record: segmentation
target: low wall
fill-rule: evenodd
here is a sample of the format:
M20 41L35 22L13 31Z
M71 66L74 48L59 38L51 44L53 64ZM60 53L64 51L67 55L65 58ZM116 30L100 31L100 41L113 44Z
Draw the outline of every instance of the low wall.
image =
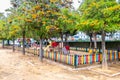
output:
M120 41L108 41L106 42L106 49L111 49L111 50L115 50L118 49L118 46L120 46ZM90 42L68 42L69 43L70 47L81 47L81 48L89 48ZM97 42L97 48L100 48L101 49L101 42ZM93 48L93 45L92 45L92 48ZM93 43L94 44L94 43Z

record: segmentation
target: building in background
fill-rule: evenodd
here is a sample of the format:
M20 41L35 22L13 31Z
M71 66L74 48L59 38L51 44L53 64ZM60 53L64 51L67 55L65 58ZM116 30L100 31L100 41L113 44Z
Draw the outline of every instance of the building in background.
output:
M90 41L90 37L87 35L85 34L87 33L82 32L78 32L77 34L73 36L69 36L68 39L68 41ZM106 33L105 41L106 40L107 41L111 41L120 40L120 31L118 31L114 33ZM101 40L101 35L97 35L97 41L101 41L102 39Z

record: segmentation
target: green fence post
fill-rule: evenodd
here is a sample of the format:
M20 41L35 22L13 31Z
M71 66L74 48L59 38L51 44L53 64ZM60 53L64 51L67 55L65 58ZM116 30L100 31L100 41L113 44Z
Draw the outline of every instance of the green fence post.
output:
M54 54L54 58L55 62L57 61L56 57L58 56L56 56L57 52L55 50Z
M99 49L99 53L101 53L100 48Z
M86 47L86 51L87 53L87 49Z
M76 50L77 52L77 48L76 46Z
M76 62L77 64L77 55L75 53L74 58L74 65L75 69L77 66Z

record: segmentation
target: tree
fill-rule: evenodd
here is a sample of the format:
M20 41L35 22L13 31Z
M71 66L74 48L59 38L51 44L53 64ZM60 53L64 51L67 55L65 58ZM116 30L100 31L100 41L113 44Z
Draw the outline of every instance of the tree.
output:
M23 53L25 56L25 41L26 43L25 38L27 36L29 36L29 34L26 34L32 30L28 30L31 28L27 27L31 25L30 24L31 20L29 19L30 17L30 11L27 11L32 8L30 5L32 2L30 2L34 0L11 0L11 4L13 5L13 11L12 9L11 14L14 14L14 18L13 22L16 22L13 24L17 26L15 27L19 27L19 31L18 29L19 33L19 35L20 33L22 37L22 41L23 45L22 43L23 47ZM18 33L17 31L16 33Z
M4 48L4 40L6 38L6 32L5 21L1 20L0 21L0 39L2 39L3 41L2 40L3 44L2 42L2 48Z
M6 18L3 13L0 13L0 39L4 40L2 42L3 42L2 45L3 49L4 47L4 41L6 39L7 39L8 30L7 25Z
M16 25L18 25L20 27L21 31L19 33L21 32L22 35L23 36L23 40L22 43L23 43L23 54L25 54L25 30L26 28L25 27L27 27L25 26L24 16L26 17L25 15L23 15L25 13L22 11L22 7L24 7L25 6L25 4L22 4L23 0L11 0L11 3L13 5L13 8L9 10L7 10L11 12L10 14L13 15L14 14L14 19L12 20L12 22L16 22ZM21 12L23 12L22 14ZM19 16L21 16L19 17ZM14 42L14 40L13 41ZM21 17L21 18L20 18ZM15 24L15 23L14 23ZM12 27L11 28L12 28Z
M19 33L21 32L19 25L20 24L16 21L17 13L17 12L14 6L14 8L10 7L12 8L6 9L6 12L9 12L9 14L7 14L6 21L8 29L8 33L7 37L8 39L12 39L13 43L13 53L15 50L15 39L21 36L20 35Z
M98 20L97 19L93 19L93 17L96 15L91 13L93 12L89 12L91 7L92 9L92 10L96 11L97 14L97 9L94 9L91 5L90 7L90 3L92 6L92 1L90 0L86 0L88 1L84 1L80 7L79 10L80 8L79 12L80 10L81 19L80 20L80 24L79 23L78 28L80 26L80 28L79 29L84 32L88 34L90 37L90 47L91 49L92 40L92 36L94 40L93 39L94 43L94 49L98 48L97 47L97 42L95 41L97 41L96 37L97 33L99 33L98 29L99 31L99 28L95 27L99 25ZM96 7L95 5L94 7Z
M9 33L8 38L11 39L12 39L13 43L13 53L15 50L15 39L19 37L21 35L19 34L21 30L19 26L19 24L17 24L14 20L14 18L11 23L9 23L8 27L9 25Z
M31 28L36 30L37 37L38 35L40 39L40 43L42 43L41 40L47 38L52 37L57 35L57 31L58 32L60 31L61 33L61 28L59 27L62 27L62 30L64 30L63 26L64 27L66 27L64 24L64 26L60 23L60 18L62 18L61 21L64 20L63 22L63 24L67 22L71 23L70 22L70 18L69 19L69 21L67 20L68 18L65 19L65 21L63 18L64 14L61 14L61 12L60 8L63 7L63 4L59 3L61 2L57 0L49 0L51 1L47 0L49 1L39 1L41 2L37 1L36 5L29 11L33 11L31 13L31 18L32 22L31 23L33 24L30 24L35 26L31 26L33 27ZM42 48L42 44L40 44L40 56L41 54L40 58L42 61L42 53L43 55ZM68 14L68 13L64 13L66 14L65 16L66 16L68 15L69 17L71 16L69 15ZM61 24L62 26L60 26ZM67 5L67 2L66 3ZM69 26L70 28L70 25Z
M19 7L18 9L20 9L17 11L21 11L17 14L19 14L17 18L17 21L20 21L20 24L23 25L22 30L27 30L33 32L34 30L35 36L37 36L40 41L40 58L42 62L43 49L42 51L42 40L48 37L48 33L52 33L54 32L49 30L55 29L54 30L54 31L58 29L57 28L56 23L58 14L57 13L59 10L57 6L55 5L57 4L52 4L55 2L42 1L38 1L34 3L33 3L30 1L26 2L28 1L24 2L24 5ZM22 12L24 13L19 13ZM25 27L26 25L26 29Z
M67 41L67 37L70 35L74 35L72 34L76 33L77 29L75 26L76 24L76 20L78 16L78 15L75 11L71 11L67 8L62 8L61 11L61 13L58 19L59 32L61 37L61 42L63 42L63 35L65 35L65 42L68 42ZM64 43L66 44L68 43Z
M65 29L60 27L66 27L65 31L72 29L74 33L74 29L73 24L74 23L76 22L74 21L73 20L74 17L69 14L68 15L69 11L68 10L62 11L61 10L60 8L64 8L62 7L68 8L72 5L69 4L71 4L70 0L25 0L24 2L21 0L20 0L18 4L18 0L12 0L13 2L12 1L14 8L15 6L17 13L16 11L16 16L15 20L19 25L19 26L22 31L24 37L26 32L27 34L28 30L29 32L34 33L35 37L36 35L37 37L40 41L40 56L41 54L40 58L42 61L42 54L43 56L42 47L42 40L50 37L57 36L59 35L56 33ZM64 25L60 26L61 24L59 22L60 17L61 17L61 21ZM68 17L64 19L66 20L63 19L65 18L61 16L66 16ZM34 37L33 34L30 36ZM71 27L70 23L71 24L73 25ZM70 27L72 28L68 28L68 26ZM64 21L63 23L62 20L64 20ZM65 24L70 24L68 25ZM60 13L62 12L62 14ZM64 13L66 14L63 14ZM67 20L68 19L70 20Z
M105 34L106 32L110 32L117 31L119 29L120 25L119 26L120 18L119 20L120 9L120 5L115 2L117 1L113 0L109 0L111 1L105 0L85 0L81 7L80 8L82 18L82 22L80 24L84 25L84 29L90 30L91 28L92 30L92 32L98 32L102 34L102 55L103 53L102 67L103 69L107 69L107 62L105 50Z

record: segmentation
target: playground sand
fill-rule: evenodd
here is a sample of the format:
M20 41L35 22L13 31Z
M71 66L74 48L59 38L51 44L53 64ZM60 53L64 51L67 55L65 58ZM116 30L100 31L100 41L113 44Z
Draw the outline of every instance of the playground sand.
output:
M87 69L87 68L83 70L69 70L65 68L55 64L49 63L49 62L45 60L42 62L41 63L38 57L30 54L24 55L23 56L21 52L17 52L17 51L13 53L12 50L2 49L0 49L0 80L120 80L120 78L119 74L115 76L109 76L99 73L97 73L100 72L102 72L99 67ZM105 74L113 75L119 72L119 64L120 66L119 62L116 66L116 64L110 64L112 65L108 68L110 69L111 67L111 71ZM99 71L98 72L95 72L95 71ZM96 70L94 71L91 70ZM115 72L116 71L118 72Z

